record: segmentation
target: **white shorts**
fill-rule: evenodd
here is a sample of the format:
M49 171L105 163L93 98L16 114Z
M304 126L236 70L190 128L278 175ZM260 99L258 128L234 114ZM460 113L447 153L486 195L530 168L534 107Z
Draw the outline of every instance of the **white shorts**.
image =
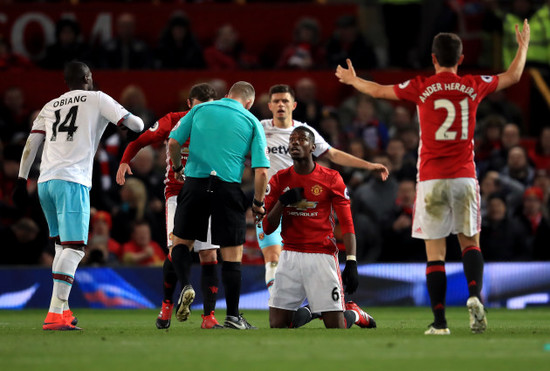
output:
M306 253L283 250L280 257L269 302L270 307L293 311L297 310L307 298L311 311L317 313L336 311L344 311L344 302L343 285L341 280L340 269L337 256L319 253Z
M173 243L172 239L173 235L175 213L177 205L177 196L171 196L166 201L166 215L167 237L167 242L168 248L172 247ZM219 248L219 246L211 244L211 230L210 219L209 221L207 238L206 242L196 240L194 244L194 251L197 252L204 250Z
M427 240L444 238L451 234L461 233L470 237L480 232L481 226L480 198L478 181L474 178L457 178L453 179L437 179L418 182L417 187L412 229L412 237Z

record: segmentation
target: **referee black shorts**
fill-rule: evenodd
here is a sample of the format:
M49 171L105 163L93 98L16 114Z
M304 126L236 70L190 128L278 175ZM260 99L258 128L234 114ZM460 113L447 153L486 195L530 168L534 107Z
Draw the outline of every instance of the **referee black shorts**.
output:
M217 177L213 176L207 178L193 178L187 177L180 193L179 192L174 224L174 235L182 239L203 241L207 240L209 218L211 217L211 242L222 247L243 245L245 241L247 200L238 183L224 182Z

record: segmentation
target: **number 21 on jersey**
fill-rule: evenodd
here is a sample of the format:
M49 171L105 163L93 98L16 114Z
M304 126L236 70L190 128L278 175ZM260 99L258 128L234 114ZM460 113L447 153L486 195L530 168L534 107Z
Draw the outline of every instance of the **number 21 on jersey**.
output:
M447 116L435 134L435 139L439 141L451 140L455 140L457 135L457 131L451 131L450 129L456 118L457 108L453 102L447 99L439 99L434 101L434 109L445 109L447 112ZM468 140L468 135L469 113L468 98L465 98L459 102L459 107L461 114L461 133L460 140Z

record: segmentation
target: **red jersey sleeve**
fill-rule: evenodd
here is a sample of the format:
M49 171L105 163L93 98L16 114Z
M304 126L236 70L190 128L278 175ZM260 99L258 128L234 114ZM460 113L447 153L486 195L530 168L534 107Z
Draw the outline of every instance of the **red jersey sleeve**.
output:
M172 128L176 125L179 120L185 113L175 113L171 112L164 116L160 119L149 129L143 133L134 141L129 144L124 152L120 163L129 163L141 149L149 145L160 143L164 142L168 137Z
M271 179L268 185L266 191L265 204L266 216L276 203L281 193L278 181L279 178L277 173ZM262 225L265 233L268 234L272 233L276 229L270 225L265 217L262 222Z
M499 77L495 75L476 75L471 77L475 82L477 89L478 95L476 100L479 102L488 95L492 93L496 90L499 81Z
M354 226L351 211L350 204L350 200L349 193L346 186L343 181L342 177L337 173L334 177L332 183L331 190L332 188L332 205L334 208L338 217L338 220L341 228L342 234L350 233L354 233Z
M418 76L414 78L399 84L394 85L393 88L395 93L400 100L404 100L413 102L418 104L420 94L420 90L423 78L423 77Z

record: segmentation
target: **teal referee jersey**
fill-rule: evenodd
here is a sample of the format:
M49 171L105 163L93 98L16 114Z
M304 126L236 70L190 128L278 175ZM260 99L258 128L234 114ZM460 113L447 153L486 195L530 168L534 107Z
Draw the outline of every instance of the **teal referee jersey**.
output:
M245 156L250 152L252 168L269 168L270 164L266 151L266 140L264 130L257 118L243 107L241 103L232 99L224 98L220 100L203 103L194 107L183 117L172 131L169 137L175 140L182 145L190 138L189 155L184 172L186 177L207 178L213 170L222 181L240 183L245 165Z

